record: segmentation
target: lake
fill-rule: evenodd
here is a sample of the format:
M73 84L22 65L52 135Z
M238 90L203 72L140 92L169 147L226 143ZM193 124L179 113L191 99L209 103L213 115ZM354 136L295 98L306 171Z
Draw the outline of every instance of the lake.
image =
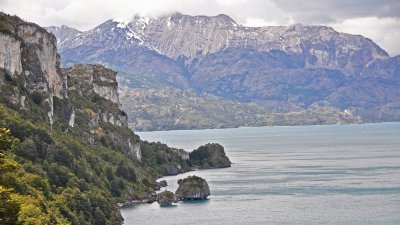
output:
M174 147L192 150L203 144L216 142L223 145L228 156L234 164L231 168L203 170L162 178L168 181L168 190L175 191L178 179L194 174L204 178L208 181L212 193L207 201L181 202L173 207L160 207L158 203L137 205L121 210L126 225L167 224L175 225L202 224L231 224L235 225L250 224L375 224L400 225L400 123L382 123L380 124L303 126L283 127L268 127L204 130L146 132L138 133L142 139L150 141L159 141Z

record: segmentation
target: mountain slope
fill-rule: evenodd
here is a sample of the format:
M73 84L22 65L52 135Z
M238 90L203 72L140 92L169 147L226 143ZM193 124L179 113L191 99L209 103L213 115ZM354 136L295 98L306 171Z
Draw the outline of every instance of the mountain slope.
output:
M60 58L57 52L55 37L37 25L0 12L0 199L0 224L98 224L102 225L119 224L123 222L119 209L120 204L133 201L148 202L155 201L156 178L192 170L194 166L187 151L172 148L160 143L150 143L142 141L128 126L126 113L120 108L116 72L101 65L75 65L69 68L60 69Z
M211 95L207 96L200 96L192 91L178 88L174 85L157 79L131 75L123 73L119 73L118 81L120 85L119 91L121 101L124 111L131 115L128 120L129 126L134 130L139 131L184 129L182 130L193 129L226 128L244 126L296 125L300 123L305 125L320 124L330 124L361 123L361 119L348 112L342 112L332 107L326 107L322 108L317 106L306 109L292 105L278 106L285 107L287 112L278 112L272 111L270 105L260 101L248 103L243 103Z
M53 26L47 27L46 26L46 30L53 34L57 37L57 45L61 47L65 43L66 43L70 40L72 40L82 33L82 32L73 28L63 25L60 27Z
M134 17L129 23L123 23L110 20L89 31L83 33L74 39L63 43L59 50L64 59L63 64L68 65L78 59L87 62L101 63L120 71L138 75L157 78L194 91L200 95L210 94L242 102L255 102L262 101L273 107L272 111L281 111L272 105L294 105L306 110L310 107L332 107L342 112L346 110L360 116L366 121L384 121L400 119L397 113L399 101L399 64L398 57L391 57L371 40L362 36L340 33L329 27L300 25L263 27L244 27L225 15L211 17L203 16L190 16L176 13L156 18Z

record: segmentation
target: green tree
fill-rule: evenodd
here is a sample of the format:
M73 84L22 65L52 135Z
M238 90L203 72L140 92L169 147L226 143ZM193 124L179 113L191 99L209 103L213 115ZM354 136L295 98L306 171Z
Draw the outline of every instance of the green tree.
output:
M114 176L113 173L112 168L108 166L107 168L106 166L106 175L108 180L110 181L114 180Z
M0 150L2 150L4 151L10 148L12 143L12 142L9 135L10 135L10 130L6 128L0 128Z
M116 180L113 180L113 182L112 180L110 184L111 188L111 194L116 197L120 197L121 194L120 189L118 183Z
M94 213L94 224L97 225L106 225L106 221L107 222L105 214L98 208L97 207Z
M34 161L38 158L38 154L36 145L34 141L30 139L26 139L26 140L19 144L17 144L13 145L13 149L16 155L28 159L32 161Z
M124 161L121 161L118 165L117 167L116 174L121 177L130 181L135 182L137 178L136 173L133 167L126 165L128 164Z
M10 197L11 189L7 189L2 186L0 186L0 224L7 224L11 225L18 224L18 216L20 209L20 208L19 204Z

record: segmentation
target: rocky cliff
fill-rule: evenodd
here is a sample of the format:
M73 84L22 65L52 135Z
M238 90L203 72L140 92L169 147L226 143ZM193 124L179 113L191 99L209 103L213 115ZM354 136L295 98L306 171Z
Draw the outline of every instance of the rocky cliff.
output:
M56 38L44 29L34 24L22 21L14 17L9 17L1 12L0 17L1 22L0 43L0 67L4 69L8 72L12 79L16 79L21 81L21 85L26 89L28 93L37 96L36 100L42 102L42 106L47 112L50 123L53 123L53 115L54 111L53 104L53 96L63 99L67 97L66 84L66 80L59 70L60 60L56 46ZM14 91L10 93L10 100L24 108L26 95Z
M77 90L81 94L85 93L86 94L93 91L100 96L106 99L111 101L119 106L118 85L116 78L116 72L106 68L100 65L77 65L70 68L65 69L62 73L69 75L69 90Z
M371 40L359 35L352 35L338 32L327 26L311 26L299 24L288 26L248 27L238 24L227 15L212 16L190 16L177 13L156 18L134 17L130 22L121 22L110 20L89 31L83 32L59 45L64 66L80 62L105 64L117 70L136 75L157 78L182 88L191 90L201 96L212 95L245 103L251 102L272 112L280 113L305 111L317 109L321 111L334 109L338 117L345 112L358 116L364 121L388 121L400 119L398 114L399 106L399 64L398 57L391 57Z
M2 134L0 138L8 144L0 146L1 165L12 165L9 170L1 172L0 189L7 189L6 199L12 203L13 210L6 209L7 214L14 214L10 224L122 224L122 219L117 206L118 202L147 195L154 183L154 178L140 165L141 153L139 139L127 126L127 117L119 107L115 72L100 66L77 66L67 71L60 71L60 59L57 53L56 38L38 25L26 22L15 16L0 13L0 123ZM83 68L85 73L80 73L76 68ZM145 185L143 179L148 181Z
M11 17L5 14L0 14L1 19L0 46L0 66L3 70L0 84L3 100L9 102L13 107L22 109L27 113L36 112L40 118L40 110L45 110L50 124L62 129L80 131L91 145L96 141L101 141L118 149L128 153L140 160L141 157L139 139L127 126L127 116L120 108L119 98L117 90L116 72L99 65L77 65L71 68L60 71L60 58L57 53L56 38L44 29L35 24L22 21L16 17ZM7 80L13 81L13 85L7 85ZM9 92L8 97L3 94ZM69 128L64 127L67 123Z
M126 152L140 160L141 156L139 138L128 128L127 117L126 113L120 109L118 91L118 84L116 80L116 72L99 65L76 65L72 67L61 70L68 78L68 90L70 94L70 101L74 103L71 115L69 118L69 125L86 132L85 133L89 142L93 144L96 140L101 142L107 146ZM79 119L75 118L80 115Z

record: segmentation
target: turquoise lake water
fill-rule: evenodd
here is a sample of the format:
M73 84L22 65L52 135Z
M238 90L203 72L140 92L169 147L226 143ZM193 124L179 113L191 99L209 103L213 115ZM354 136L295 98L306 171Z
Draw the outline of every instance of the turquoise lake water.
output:
M383 123L379 124L278 127L244 128L213 130L171 131L138 133L143 140L166 142L169 146L192 150L203 144L217 142L224 146L227 154L234 164L229 168L196 171L176 176L163 177L168 183L168 190L175 191L177 179L194 174L203 177L208 181L211 191L211 195L208 200L196 202L181 202L173 207L160 207L157 203L138 205L121 210L126 225L167 224L175 225L202 224L231 224L235 225L250 224L375 224L396 225L400 224L400 123Z

